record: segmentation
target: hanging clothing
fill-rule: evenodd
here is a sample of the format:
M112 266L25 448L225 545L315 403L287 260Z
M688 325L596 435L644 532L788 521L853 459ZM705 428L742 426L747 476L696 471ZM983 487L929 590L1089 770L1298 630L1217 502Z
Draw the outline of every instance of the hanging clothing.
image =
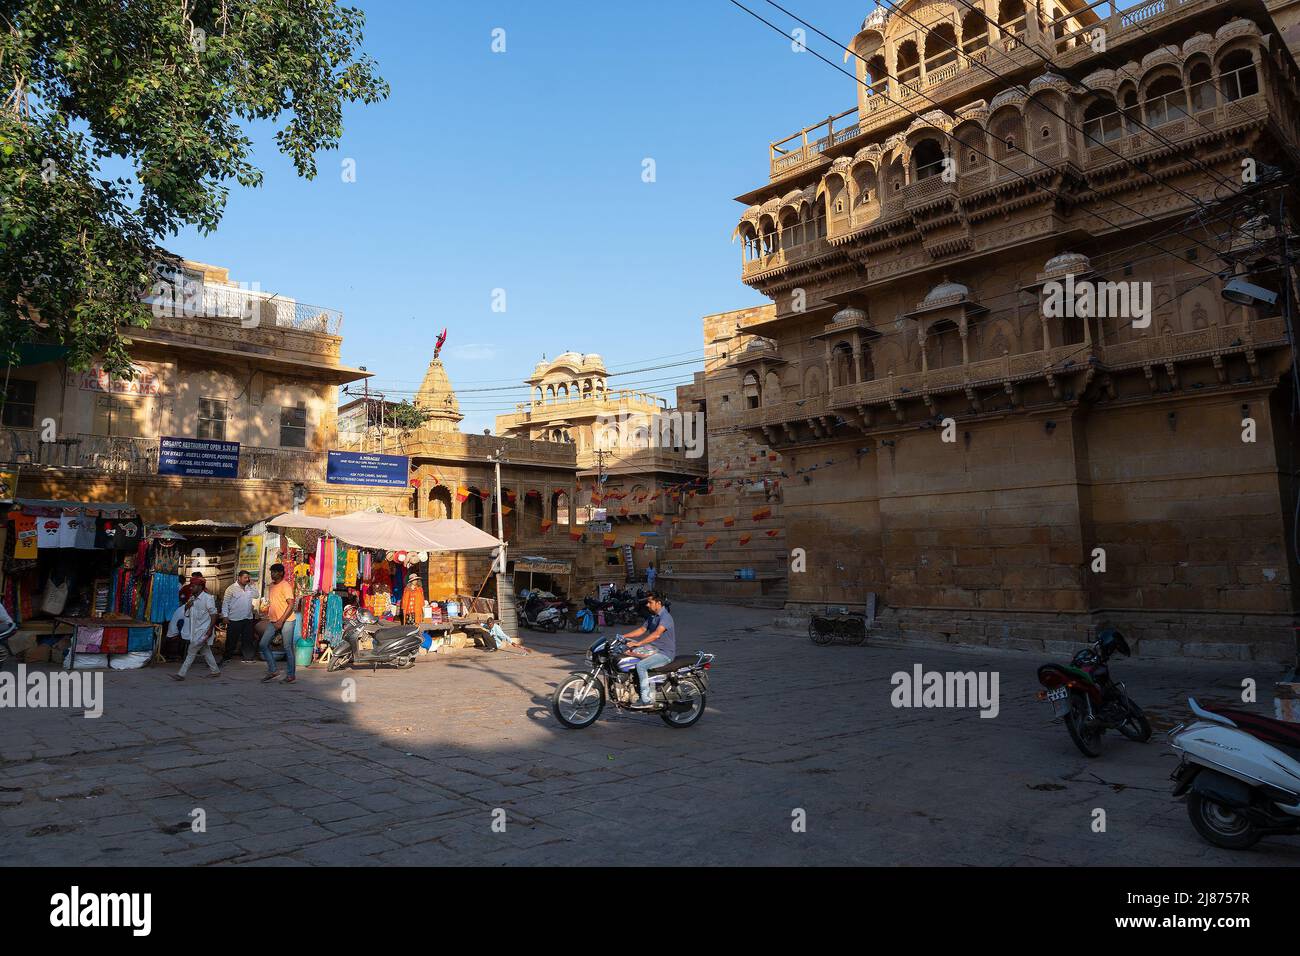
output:
M352 550L348 550L346 554L345 565L345 569L343 581L344 585L348 587L353 587L357 586L359 569L359 552Z
M326 607L324 636L332 641L336 641L341 638L343 629L343 606L341 597L336 591L328 596Z

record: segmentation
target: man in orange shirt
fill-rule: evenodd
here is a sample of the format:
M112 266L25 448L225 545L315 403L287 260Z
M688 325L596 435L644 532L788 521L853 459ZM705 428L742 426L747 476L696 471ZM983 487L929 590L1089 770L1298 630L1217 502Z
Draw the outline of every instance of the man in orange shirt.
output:
M257 625L261 635L259 646L268 667L268 673L261 682L274 681L278 676L271 643L277 633L281 635L286 657L286 683L292 683L296 680L295 671L294 642L297 631L296 601L293 584L286 579L284 565L277 563L270 567L271 585L268 594L267 618Z

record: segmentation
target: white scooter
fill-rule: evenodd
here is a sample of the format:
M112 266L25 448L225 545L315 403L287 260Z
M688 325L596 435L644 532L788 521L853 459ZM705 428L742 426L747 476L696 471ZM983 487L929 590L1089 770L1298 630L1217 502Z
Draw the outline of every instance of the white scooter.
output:
M1197 720L1189 725L1181 724L1169 732L1172 746L1183 758L1171 778L1176 781L1174 797L1186 796L1190 821L1200 836L1213 845L1229 849L1247 849L1265 835L1300 834L1300 725L1241 711L1221 708L1205 709L1189 697L1189 705Z

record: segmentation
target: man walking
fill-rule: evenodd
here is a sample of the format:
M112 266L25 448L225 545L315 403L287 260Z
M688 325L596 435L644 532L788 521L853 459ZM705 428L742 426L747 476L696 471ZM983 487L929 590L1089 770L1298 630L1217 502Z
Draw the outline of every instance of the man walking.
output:
M675 626L672 616L664 604L663 595L655 590L645 600L651 616L641 628L622 636L628 642L627 649L629 653L642 659L636 665L640 697L640 702L633 706L641 708L654 706L654 698L650 682L649 670L668 663L674 658L676 641Z
M285 653L286 675L285 683L292 683L296 681L295 672L294 641L296 634L295 594L293 585L285 576L285 567L277 562L270 567L271 586L268 593L267 618L258 624L262 634L259 646L268 667L268 673L262 679L262 683L273 681L278 677L271 643L276 635L280 633Z
M251 582L251 574L246 570L240 570L235 580L225 591L222 603L221 614L227 625L227 633L224 660L230 660L238 649L243 662L253 662L256 658L254 647L254 628L255 618L254 603L257 593Z
M174 680L183 681L199 653L203 654L209 668L209 677L217 677L221 674L211 649L214 627L218 615L215 600L206 590L205 581L201 575L194 575L189 586L190 593L185 605L185 624L183 636L189 643L189 649L178 673L171 676Z

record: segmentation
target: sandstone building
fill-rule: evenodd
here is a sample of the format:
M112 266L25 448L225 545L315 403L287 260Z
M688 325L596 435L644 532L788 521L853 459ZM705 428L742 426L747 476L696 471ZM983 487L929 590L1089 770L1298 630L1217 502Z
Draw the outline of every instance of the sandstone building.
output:
M766 449L780 478L779 514L786 551L806 549L807 571L787 576L790 607L863 606L871 592L882 601L885 627L954 641L1042 648L1044 640L1077 638L1104 619L1130 630L1144 653L1290 657L1296 612L1294 383L1289 328L1295 280L1284 237L1294 232L1298 68L1267 9L1256 0L1155 0L1103 18L1071 3L912 0L891 14L876 9L851 44L859 81L856 107L771 145L769 180L739 197L743 281L772 300L772 307L726 315L731 330L708 328L705 339L731 343L706 378L712 466L731 457L747 468ZM1118 308L1061 313L1059 291L1089 284L1149 296L1146 314ZM1264 289L1262 300L1233 293L1242 280Z

